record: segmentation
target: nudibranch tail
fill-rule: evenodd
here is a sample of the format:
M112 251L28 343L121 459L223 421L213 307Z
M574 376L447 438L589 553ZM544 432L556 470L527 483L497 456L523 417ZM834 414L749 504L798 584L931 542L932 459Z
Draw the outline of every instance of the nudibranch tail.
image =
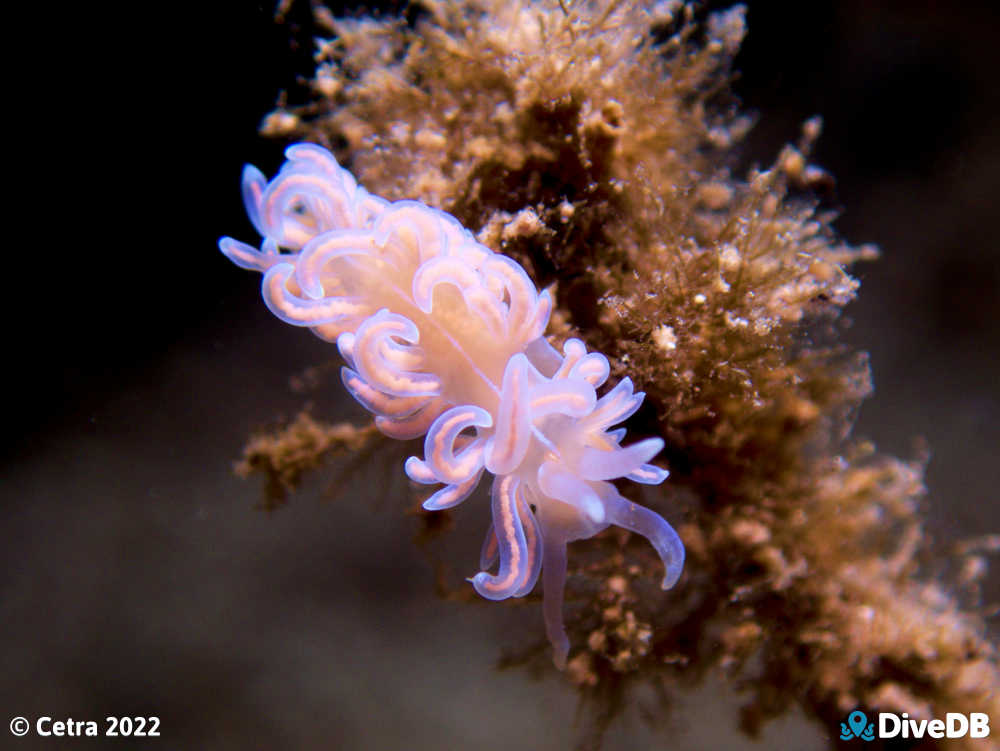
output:
M646 485L662 483L669 472L648 462L664 447L661 438L649 438L623 448L624 428L614 428L638 409L644 398L626 377L600 397L596 391L609 379L609 361L577 339L566 340L560 354L544 337L553 303L548 290L539 293L520 264L481 245L454 217L414 201L389 202L366 192L327 150L309 143L287 148L287 161L271 181L252 165L243 169L242 194L250 220L264 238L259 249L228 237L220 240L219 249L239 267L261 272L263 301L278 318L336 343L346 363L341 374L346 390L373 415L381 432L398 440L424 436L424 458L409 457L404 471L416 483L442 486L422 504L431 511L454 507L470 496L487 470L494 476L491 494L492 523L483 546L479 572L469 580L481 596L496 600L527 595L542 576L546 630L557 666L564 667L570 647L562 615L568 542L591 537L613 524L646 537L665 564L664 589L675 585L683 568L684 548L674 529L659 515L622 497L610 481L623 477Z

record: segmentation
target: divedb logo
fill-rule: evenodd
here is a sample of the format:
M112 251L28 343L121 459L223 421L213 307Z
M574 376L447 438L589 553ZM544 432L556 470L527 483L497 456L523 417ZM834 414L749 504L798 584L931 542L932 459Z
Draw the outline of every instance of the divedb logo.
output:
M862 710L853 710L840 725L840 739L844 741L855 739L870 741L876 738L907 738L920 739L925 737L937 739L944 738L985 738L990 735L989 716L985 713L947 713L944 719L918 720L910 718L908 713L897 714L884 712L878 714L877 723L869 721L868 717Z

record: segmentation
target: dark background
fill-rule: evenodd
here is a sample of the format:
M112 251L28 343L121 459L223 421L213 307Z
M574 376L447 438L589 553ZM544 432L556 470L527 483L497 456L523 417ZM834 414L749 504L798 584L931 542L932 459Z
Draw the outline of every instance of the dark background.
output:
M12 68L8 102L10 186L7 265L7 429L0 451L4 567L0 576L0 621L3 631L0 729L14 715L100 719L109 714L157 714L163 719L161 747L284 748L564 747L573 736L574 694L552 675L539 682L491 669L508 629L540 629L538 609L470 606L434 598L431 565L411 542L417 523L399 512L403 486L386 465L374 465L334 503L323 502L329 480L317 475L289 507L270 515L254 511L260 488L234 479L229 470L250 430L297 410L304 398L288 391L287 377L331 354L326 345L273 319L259 302L258 279L233 267L214 247L218 236L254 237L239 199L239 171L248 160L271 174L281 161L281 145L260 139L255 130L281 91L310 70L308 30L273 24L270 3L46 7L46 16L11 19L10 30L33 42ZM928 525L942 548L962 537L998 530L1000 291L998 16L995 3L843 2L751 2L736 92L760 120L744 148L744 163L768 163L806 118L821 113L826 124L815 158L838 178L828 204L845 210L836 226L848 241L878 243L884 258L856 269L862 296L848 308L850 342L870 352L877 393L862 409L857 430L891 453L912 457L919 438L930 446ZM654 742L678 748L737 747L742 741L714 718L739 700L711 686L682 700L670 726L651 737L633 713L608 738L607 749ZM469 576L485 525L483 509L463 509L456 532L434 553ZM821 748L825 731L793 717L770 726L761 746ZM336 391L316 405L331 420L360 413ZM11 748L63 748L97 743L27 738L5 742ZM1000 598L995 576L987 599Z

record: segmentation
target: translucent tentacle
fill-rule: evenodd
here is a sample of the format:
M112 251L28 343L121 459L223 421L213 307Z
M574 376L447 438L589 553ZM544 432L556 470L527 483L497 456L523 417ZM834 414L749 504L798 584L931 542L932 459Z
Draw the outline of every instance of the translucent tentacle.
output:
M480 268L483 274L495 278L506 292L509 299L508 308L508 325L511 336L517 340L526 342L536 338L538 334L532 335L529 331L536 316L539 296L535 286L522 267L511 259L501 255L495 254L484 260Z
M643 464L643 465L629 472L625 477L635 482L652 485L656 485L662 483L669 475L669 471L650 464Z
M354 370L344 366L341 370L342 382L353 398L369 411L377 415L398 419L409 417L427 405L430 401L430 397L398 397L386 394L374 388Z
M380 246L392 245L404 252L411 264L418 265L447 251L448 244L448 235L442 231L442 217L448 217L443 213L413 201L404 201L393 202L377 219L373 228L375 243Z
M606 381L610 371L609 363L604 355L595 352L587 354L585 344L580 339L568 339L564 345L564 358L561 366L553 377L557 379L564 378L577 378L585 380L593 386L598 387Z
M242 268L255 271L264 272L283 260L288 260L289 256L283 256L279 253L276 245L269 239L265 239L262 248L258 249L229 237L222 237L219 242L220 251L235 264Z
M314 169L338 180L345 190L352 191L357 189L357 184L352 174L340 166L333 154L323 147L309 143L300 143L288 146L284 153L287 159L294 164L304 166L309 165Z
M264 237L268 234L261 218L261 206L264 192L267 186L267 180L261 171L252 165L244 166L241 182L241 189L243 201L249 218L256 230Z
M494 481L492 492L492 512L494 527L498 542L500 563L498 573L494 576L484 571L475 575L471 580L474 587L480 595L492 600L506 599L514 595L523 584L526 576L527 556L527 545L521 520L517 507L517 489L520 482L514 475L498 476Z
M508 325L504 308L501 302L482 285L463 290L463 297L468 307L485 325L490 335L501 341L505 341L508 337Z
M432 312L432 300L434 288L441 284L452 284L462 292L467 288L480 286L480 278L478 272L458 258L444 256L431 259L421 265L413 276L412 291L414 301L423 312L428 313Z
M608 480L624 476L639 469L650 459L660 452L665 444L661 438L650 438L623 448L617 447L609 452L591 448L584 448L576 465L577 473L586 480Z
M581 417L587 415L594 409L596 398L593 388L583 380L566 380L560 381L544 381L531 388L528 406L531 422L553 414L560 414L572 417Z
M334 157L326 150L311 144L297 144L286 149L287 161L278 174L261 192L262 175L244 172L244 200L254 200L257 208L257 229L283 247L298 249L314 237L329 230L361 226L361 219L358 215L358 187L352 175L338 166Z
M462 483L483 467L484 440L480 439L473 440L464 448L456 453L455 442L461 432L466 429L476 427L488 428L492 426L492 416L481 408L470 405L464 405L451 408L438 417L428 431L424 446L426 462L440 482L452 484Z
M542 536L539 523L531 509L529 499L530 490L522 483L517 490L517 508L526 542L523 580L513 596L519 597L530 593L537 582L542 566ZM480 558L480 568L484 571L492 567L499 557L499 545L493 522L491 520L481 549Z
M523 581L514 596L523 596L531 592L537 582L542 565L543 547L542 535L539 523L530 507L529 496L530 490L522 483L517 490L518 511L525 537L526 545L526 560Z
M476 488L482 476L484 470L481 468L469 478L461 483L449 485L436 492L422 504L424 509L430 511L442 510L456 506L466 499Z
M410 370L415 357L422 359L416 346L419 340L419 332L415 324L405 317L383 309L368 318L357 330L353 346L353 356L358 371L365 380L380 391L395 396L437 396L441 390L441 382L437 375ZM393 337L409 342L413 346L407 347L391 341Z
M361 297L330 297L317 300L304 298L289 289L288 282L294 274L294 265L286 263L281 263L271 267L265 275L262 284L262 292L265 303L274 315L286 322L298 326L313 326L329 323L337 323L367 315L371 309Z
M527 322L522 330L520 341L525 342L529 342L543 336L547 328L554 304L552 297L549 290L545 290L539 295L533 314Z
M360 259L372 265L375 260L372 254L373 247L371 233L363 230L336 230L324 233L309 240L304 246L296 263L295 272L296 280L305 294L315 299L323 297L325 293L321 275L328 265L340 258L351 258Z
M422 484L438 484L441 482L427 463L415 456L411 456L406 461L404 467L407 476L413 481Z
M496 475L510 473L521 463L530 445L529 414L530 405L528 401L531 387L541 382L542 377L522 353L512 356L505 369L502 382L500 403L497 409L496 426L493 436L487 441L486 454L486 468Z
M557 371L553 374L552 378L559 379L568 377L570 370L586 353L586 348L581 339L571 338L566 340L563 346L563 356L562 361Z
M581 421L581 427L586 430L599 430L624 421L636 411L642 403L645 394L641 392L633 393L633 386L631 380L625 377L614 388L598 400L596 407L593 412Z
M626 528L647 538L665 565L665 574L661 585L663 589L669 589L676 583L682 571L685 557L684 546L673 527L662 517L649 509L625 499L609 484L605 483L602 494L608 522Z
M349 211L350 200L340 187L321 174L291 170L272 182L263 196L261 208L261 220L267 230L266 234L283 247L297 250L315 236L329 230L351 226Z
M460 258L453 256L439 256L429 260L421 265L414 275L412 284L413 300L426 314L432 311L434 289L440 284L450 284L455 286L461 293L468 308L483 321L494 336L506 338L508 326L502 303L482 285L482 279L478 271Z
M594 352L586 355L571 369L569 374L570 378L580 378L586 381L595 387L599 387L605 383L610 373L610 367L607 359L604 355Z
M557 669L561 670L565 668L570 645L563 621L563 606L567 564L566 544L564 540L546 530L543 546L543 556L542 573L544 598L543 607L546 634L553 647L553 661Z

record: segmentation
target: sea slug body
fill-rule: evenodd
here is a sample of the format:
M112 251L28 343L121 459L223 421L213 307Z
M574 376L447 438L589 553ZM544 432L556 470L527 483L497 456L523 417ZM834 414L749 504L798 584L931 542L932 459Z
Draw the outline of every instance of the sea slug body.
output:
M336 343L347 365L342 371L343 385L375 418L380 431L397 439L424 437L424 458L412 457L404 464L408 477L419 484L444 485L423 504L428 511L453 507L471 495L486 470L494 476L491 497L493 521L482 550L481 571L470 580L479 595L496 600L528 594L542 575L546 629L557 666L564 667L569 648L562 617L567 542L593 536L613 524L646 536L665 564L664 590L674 585L683 569L684 548L674 529L659 515L622 497L610 481L620 477L647 484L659 484L668 472L648 463L663 447L662 439L652 438L622 448L623 429L610 429L633 414L644 399L627 377L599 398L596 390L609 378L609 361L577 339L567 340L561 354L543 337L553 305L548 292L540 293L518 263L480 244L454 217L414 201L388 202L366 192L327 150L310 143L288 147L286 163L270 182L252 165L244 169L242 185L247 212L264 241L259 249L227 237L219 247L237 266L263 272L263 300L277 317Z

